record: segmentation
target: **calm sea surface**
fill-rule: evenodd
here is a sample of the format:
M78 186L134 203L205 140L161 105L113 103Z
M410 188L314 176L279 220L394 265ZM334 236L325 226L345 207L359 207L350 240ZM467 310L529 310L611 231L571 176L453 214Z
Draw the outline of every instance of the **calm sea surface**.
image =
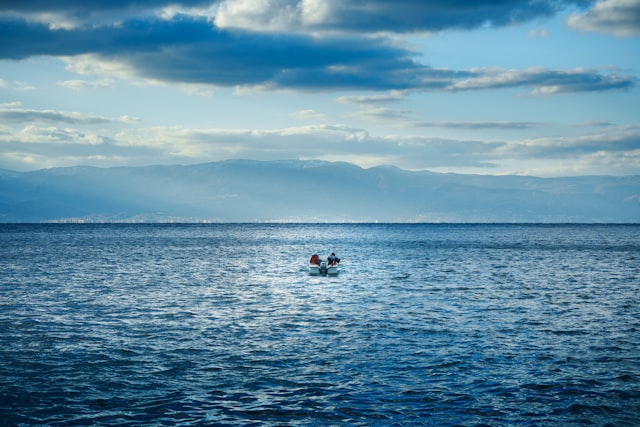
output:
M640 226L603 225L356 225L0 225L0 425L66 426L70 425L357 426L481 426L640 425ZM305 260L315 251L325 257L333 250L343 260L338 277L309 277Z

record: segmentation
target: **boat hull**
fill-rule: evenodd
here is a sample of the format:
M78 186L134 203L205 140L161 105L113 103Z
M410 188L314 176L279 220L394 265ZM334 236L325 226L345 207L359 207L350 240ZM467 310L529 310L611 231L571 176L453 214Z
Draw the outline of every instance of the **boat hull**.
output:
M321 269L319 265L315 264L309 264L309 274L313 276L316 276L321 274Z
M327 265L327 263L323 261L320 265L309 263L308 267L310 275L314 276L321 275L327 275L334 276L338 274L338 268L337 264L335 265Z

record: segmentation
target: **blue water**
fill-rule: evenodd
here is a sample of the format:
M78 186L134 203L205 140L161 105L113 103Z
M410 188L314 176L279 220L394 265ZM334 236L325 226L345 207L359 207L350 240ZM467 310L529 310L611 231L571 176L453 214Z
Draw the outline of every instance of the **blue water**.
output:
M355 225L0 225L0 425L67 426L71 425L358 426L477 426L640 425L640 225ZM316 251L325 256L334 251L342 260L338 277L310 277L306 270L307 256Z

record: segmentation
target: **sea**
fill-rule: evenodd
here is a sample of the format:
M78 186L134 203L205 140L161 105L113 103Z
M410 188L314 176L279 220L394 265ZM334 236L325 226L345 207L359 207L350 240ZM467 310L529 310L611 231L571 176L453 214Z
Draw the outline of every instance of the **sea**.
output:
M640 225L573 224L0 224L0 426L640 426ZM333 251L341 260L338 276L309 276L306 260L315 252L324 258Z

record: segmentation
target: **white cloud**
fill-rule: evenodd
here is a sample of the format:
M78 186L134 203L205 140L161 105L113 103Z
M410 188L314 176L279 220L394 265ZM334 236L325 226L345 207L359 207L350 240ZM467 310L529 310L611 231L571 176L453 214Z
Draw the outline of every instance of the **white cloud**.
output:
M18 142L24 144L65 144L88 145L97 145L105 142L106 138L94 133L87 133L71 128L59 128L54 126L48 127L41 127L30 125L23 128L15 134L10 134L0 135L0 140L7 142Z
M221 3L217 11L215 18L215 23L218 28L242 28L254 30L269 31L280 31L299 26L301 18L297 0L228 0Z
M628 174L640 169L640 128L632 126L611 129L601 133L506 141L445 139L418 135L400 136L396 135L372 136L366 130L337 125L311 125L267 130L169 128L165 127L126 130L118 134L115 143L121 147L136 147L154 151L169 164L178 160L194 162L243 158L269 160L294 158L350 161L364 167L382 164L392 164L409 169L425 169L493 173L529 173L533 171L547 175L611 173L610 165L615 164L619 173ZM507 126L501 122L496 126Z
M239 129L192 129L180 127L157 127L142 129L129 129L121 131L116 135L114 143L120 147L129 147L154 151L156 155L170 163L178 161L209 161L239 158L271 160L297 158L320 158L330 151L340 154L347 154L354 145L359 145L361 150L367 150L362 143L369 140L370 136L365 130L338 125L309 125L305 126L261 130Z
M17 91L32 91L36 89L36 87L31 84L30 84L26 82L16 81L15 80L13 89Z
M301 30L306 27L319 27L328 22L334 12L335 2L328 0L227 0L220 3L215 15L215 25L220 28L241 28L253 31L284 32Z
M631 174L640 170L640 127L613 128L606 132L569 137L563 136L510 141L464 140L434 138L421 135L399 136L395 135L372 136L366 130L338 125L310 125L306 126L260 130L238 129L192 129L180 127L160 127L122 130L112 138L68 128L27 126L16 133L2 133L0 140L6 148L0 156L4 165L16 163L18 157L25 159L43 159L50 156L52 166L67 164L67 160L73 158L76 164L157 164L197 163L237 158L269 160L294 159L313 159L348 161L363 167L385 164L393 164L406 169L430 169L436 171L501 174L512 173L548 176L607 173Z
M36 89L36 87L28 83L19 81L14 81L11 83L3 79L0 79L0 89L12 89L16 91L31 91Z
M545 38L549 37L549 31L546 29L533 29L528 33L529 38Z
M635 78L620 76L614 73L602 73L594 69L577 68L570 70L559 70L547 69L538 67L521 70L492 68L488 69L469 69L470 76L456 80L447 86L445 90L454 92L473 90L507 88L531 87L531 95L551 95L584 92L594 92L612 90L629 89L635 85Z
M411 124L413 126L429 128L463 129L476 130L488 129L495 130L527 129L541 127L543 123L528 122L522 121L418 121ZM544 125L548 126L550 125L544 122Z
M5 109L11 109L20 108L22 107L22 103L18 101L16 101L12 102L0 103L0 110Z
M318 25L328 20L331 13L331 5L329 1L323 0L302 0L298 6L302 21L308 24L314 25Z
M71 57L62 57L61 59L67 64L65 70L81 75L100 75L109 76L122 79L133 79L137 77L135 68L122 61L114 59L111 60L91 54L84 54Z
M400 101L406 98L407 91L394 90L389 92L385 94L369 95L363 95L359 96L355 95L345 96L341 96L336 99L337 102L341 104L374 104L394 102Z
M409 126L415 121L410 118L412 112L408 110L401 110L372 105L370 106L366 106L357 111L346 114L349 117L357 117L369 121L378 122L381 120L385 120L390 121L399 126Z
M296 120L305 121L319 121L321 122L326 120L327 116L323 113L319 111L312 109L304 109L306 110L297 111L290 114L290 117Z
M90 89L111 88L115 86L114 80L105 78L105 79L90 81L76 79L74 80L69 80L58 82L59 85L65 87L76 90Z
M640 35L640 0L601 0L595 4L593 8L586 12L573 14L568 18L568 25L573 28L581 31L609 33L621 37L630 37Z
M92 125L114 123L129 123L138 122L139 119L126 115L115 118L88 113L70 112L46 109L47 110L28 109L22 108L22 104L18 102L0 104L0 119L6 123L17 123L21 124L28 123L64 123L74 125Z

